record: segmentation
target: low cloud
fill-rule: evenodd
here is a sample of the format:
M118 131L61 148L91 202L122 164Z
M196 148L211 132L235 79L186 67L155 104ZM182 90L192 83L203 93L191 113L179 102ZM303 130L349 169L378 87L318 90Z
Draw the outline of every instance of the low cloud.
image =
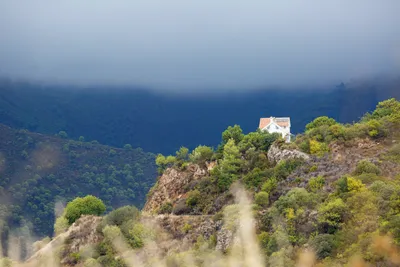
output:
M54 82L84 84L128 84L162 89L193 90L218 88L245 89L273 85L289 86L303 84L334 82L358 77L386 73L395 74L400 72L399 58L400 36L400 2L396 0L313 1L309 0L275 1L185 1L181 0L115 1L100 0L95 2L74 0L59 2L46 0L20 2L16 1L0 1L0 75Z

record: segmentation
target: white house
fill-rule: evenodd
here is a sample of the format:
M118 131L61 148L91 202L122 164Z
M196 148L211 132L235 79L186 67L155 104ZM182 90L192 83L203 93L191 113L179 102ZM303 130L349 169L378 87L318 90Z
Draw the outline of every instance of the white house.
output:
M268 131L270 133L280 133L282 136L286 141L286 142L290 142L291 135L290 128L291 128L290 117L282 117L278 118L274 117L269 117L271 118L260 118L259 128L264 131Z

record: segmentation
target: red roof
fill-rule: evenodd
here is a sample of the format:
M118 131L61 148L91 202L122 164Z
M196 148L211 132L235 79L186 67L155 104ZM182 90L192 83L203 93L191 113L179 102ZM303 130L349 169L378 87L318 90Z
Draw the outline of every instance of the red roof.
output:
M270 118L260 118L259 128L262 129L266 127L270 122Z
M271 117L269 118L260 118L259 128L261 129L265 128L269 123L270 125L271 120L271 118L273 122L282 127L286 127L290 125L290 118L277 118Z

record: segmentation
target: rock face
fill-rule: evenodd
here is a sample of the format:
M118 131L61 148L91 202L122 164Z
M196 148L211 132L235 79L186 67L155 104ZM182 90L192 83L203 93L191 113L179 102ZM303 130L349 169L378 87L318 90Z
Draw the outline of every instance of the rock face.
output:
M96 216L90 215L79 218L69 229L68 232L68 236L66 237L65 244L66 244L62 251L61 258L61 264L64 265L74 264L75 259L71 259L71 253L78 253L82 248L90 246L98 243L104 238L97 230L97 225L101 222L102 218Z
M71 254L78 252L84 247L90 246L99 243L103 238L101 234L97 232L96 228L103 218L101 217L89 215L87 216L83 216L79 219L69 228L67 232L61 234L56 237L28 259L25 263L16 266L20 267L53 266L71 266L75 265L74 259L71 258ZM61 254L57 254L59 253L61 248Z
M161 205L167 202L172 202L181 198L182 196L187 190L185 190L187 185L194 181L198 180L205 176L209 174L208 169L200 166L196 164L191 164L184 170L178 170L174 168L170 168L166 170L158 180L155 186L152 190L142 211L149 212L153 212L160 208Z
M277 163L281 161L281 160L285 160L298 158L299 159L303 159L307 161L310 159L310 156L300 151L296 150L282 149L280 148L275 144L270 147L270 148L267 154L268 158L269 161Z

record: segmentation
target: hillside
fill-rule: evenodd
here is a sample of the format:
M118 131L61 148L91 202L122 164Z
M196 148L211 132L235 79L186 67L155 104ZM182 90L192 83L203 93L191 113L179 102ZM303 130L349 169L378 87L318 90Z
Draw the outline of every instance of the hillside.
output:
M0 79L0 123L16 128L22 128L37 132L53 135L61 131L66 131L71 138L78 139L81 134L88 140L97 140L103 144L120 147L127 143L151 152L169 154L184 146L193 149L199 144L217 146L219 142L219 134L230 125L239 124L245 133L256 130L260 117L278 116L291 116L293 133L301 133L308 122L319 116L329 116L342 123L357 121L367 111L372 110L377 102L392 97L400 97L399 87L400 79L372 79L364 81L351 81L338 86L334 84L323 87L303 87L286 90L278 88L269 88L257 90L247 90L247 88L237 92L224 92L207 95L195 94L167 94L131 87L115 87L109 86L81 88L72 86L46 85Z
M25 130L16 130L4 125L0 124L0 188L1 218L5 220L11 232L17 232L26 233L26 226L30 229L33 236L39 237L53 235L54 218L65 203L78 196L84 196L90 194L100 197L105 203L108 210L130 204L140 207L144 204L147 191L154 183L156 176L156 171L153 154L144 152L139 148L132 149L129 145L123 149L110 147L93 142L84 142L83 137L78 141L66 139L65 134L60 132L60 136L51 136L29 132ZM4 228L3 241L7 238L8 228Z
M141 214L134 207L125 207L113 211L105 217L84 216L77 220L67 232L61 234L49 243L44 240L41 244L42 249L32 256L23 266L35 266L39 261L47 267L46 262L60 262L62 266L274 266L398 266L400 262L400 144L400 102L391 99L378 104L374 112L365 115L359 123L343 125L328 117L320 117L307 124L306 131L289 144L282 141L278 136L256 131L244 136L239 126L229 127L222 133L222 141L217 150L204 146L199 146L190 153L184 147L171 156L158 155L156 160L160 174L156 184L149 192L147 201Z

